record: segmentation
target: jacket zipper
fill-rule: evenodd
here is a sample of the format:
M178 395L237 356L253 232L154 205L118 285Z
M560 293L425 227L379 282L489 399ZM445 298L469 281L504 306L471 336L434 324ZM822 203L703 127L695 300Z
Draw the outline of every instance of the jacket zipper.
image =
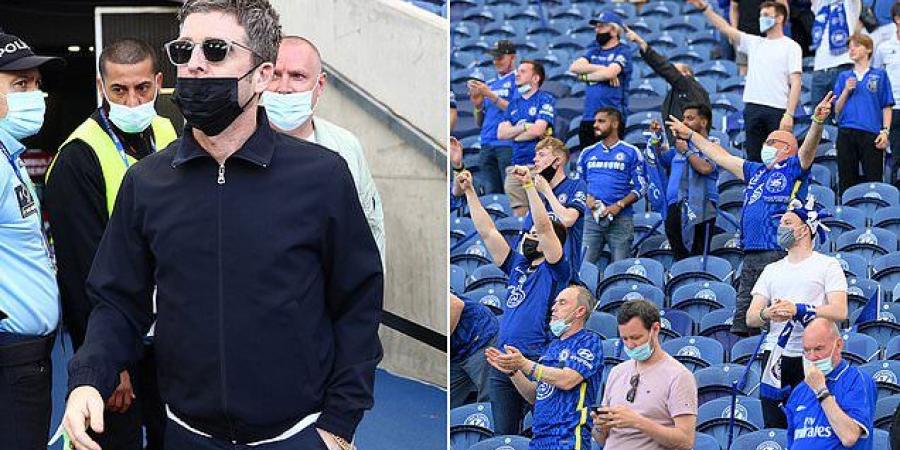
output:
M219 308L219 347L220 369L220 378L222 393L222 406L223 414L228 424L228 428L232 443L236 443L233 425L228 413L227 400L227 380L225 358L224 304L223 267L222 257L223 225L222 211L223 193L225 181L225 163L219 164L217 178L217 226L218 230L217 237L218 292Z

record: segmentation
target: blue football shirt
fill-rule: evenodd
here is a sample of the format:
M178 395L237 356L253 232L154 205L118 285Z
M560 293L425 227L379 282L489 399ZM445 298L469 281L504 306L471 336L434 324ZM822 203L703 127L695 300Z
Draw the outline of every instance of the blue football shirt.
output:
M841 113L838 117L838 127L855 129L877 134L883 126L882 108L891 107L895 104L888 74L882 69L876 68L870 68L857 83L856 87L850 94ZM835 103L843 91L849 78L855 76L855 72L851 69L839 74L834 87Z
M552 190L560 203L567 208L573 208L579 212L579 216L573 226L567 229L567 235L564 247L565 258L569 261L572 279L577 281L582 259L582 249L584 218L588 211L586 203L586 186L581 180L574 180L566 177ZM533 219L530 211L525 217L523 223L523 232L519 234L519 238L533 227ZM544 205L551 218L555 217L547 200L543 199ZM513 246L517 246L518 240Z
M518 97L509 102L504 119L514 125L522 121L534 124L538 120L545 120L548 124L548 132L550 132L554 124L555 112L555 98L549 93L538 90L530 98ZM527 141L512 142L512 155L511 164L516 165L532 165L535 155L535 147L540 138Z
M506 111L501 109L493 102L485 99L483 106L483 112L484 116L482 124L481 135L481 142L482 146L488 145L495 146L507 146L511 145L511 141L507 140L499 140L497 137L497 132L499 125L505 117ZM518 96L515 83L515 71L499 76L486 82L491 91L501 98L510 101Z
M795 198L806 199L809 182L809 170L803 170L798 156L794 156L774 165L770 170L761 162L745 161L743 166L744 178L747 184L744 194L743 212L741 219L741 240L743 249L752 251L775 250L781 249L777 241L777 232L778 220L773 216L784 213L790 200Z
M633 49L627 45L622 43L609 49L603 49L595 44L589 47L582 57L588 60L591 64L605 66L616 64L623 68L618 77L619 86L614 87L608 82L588 83L585 92L585 103L582 121L592 121L597 110L603 107L612 107L618 110L627 118L627 97L626 90L630 82L633 68L631 57Z
M457 326L450 338L450 348L451 362L461 362L478 350L486 346L497 334L499 327L497 318L489 308L479 302L460 296L460 299L465 303Z
M607 205L613 204L633 192L640 198L646 191L646 179L644 175L644 163L640 151L632 145L621 140L608 149L601 141L581 151L577 166L577 171L579 178L585 181L588 193ZM630 205L620 213L631 215L634 208Z

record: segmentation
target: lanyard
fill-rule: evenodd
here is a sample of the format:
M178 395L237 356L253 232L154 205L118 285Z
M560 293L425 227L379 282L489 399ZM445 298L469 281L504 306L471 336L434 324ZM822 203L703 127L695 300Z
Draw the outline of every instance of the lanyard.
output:
M105 111L101 108L99 111L99 116L105 132L110 136L123 163L126 169L130 168L130 164L127 153L125 151L122 143L112 128L106 115ZM155 142L151 136L151 153L155 152Z
M23 186L27 186L20 172L19 167L16 161L17 158L12 155L11 153L1 141L0 144L0 150L4 155L7 161L11 166L19 181Z

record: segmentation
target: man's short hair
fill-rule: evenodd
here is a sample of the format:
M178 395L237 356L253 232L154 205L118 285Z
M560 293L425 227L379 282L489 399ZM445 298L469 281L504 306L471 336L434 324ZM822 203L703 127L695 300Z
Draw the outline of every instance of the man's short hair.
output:
M253 58L257 65L263 62L276 62L277 52L282 33L278 13L271 5L268 0L186 0L178 14L179 26L183 25L186 18L191 14L198 13L219 12L233 15L244 29L248 40L247 45L257 54Z
M706 132L709 133L712 127L713 122L712 117L712 112L710 107L706 104L697 102L693 102L686 105L682 108L682 119L683 119L685 111L690 110L696 110L698 115L703 118L707 120Z
M618 125L617 130L617 135L620 139L624 137L625 131L625 121L621 112L617 109L612 107L607 106L599 108L595 114L602 113L606 114L607 116L614 117L617 121Z
M570 154L569 150L561 140L551 136L543 139L538 142L535 148L537 152L545 148L549 148L551 152L563 158L563 161L568 161Z
M626 302L621 306L617 315L617 321L618 325L624 325L637 316L647 330L651 329L653 324L660 322L660 313L658 307L652 302L642 299L634 299Z
M130 65L140 64L150 58L153 75L159 72L157 55L153 48L147 43L141 40L128 38L117 41L109 45L104 47L99 56L99 71L101 78L105 78L106 72L106 63Z
M890 11L891 12L891 16L892 18L896 18L900 17L900 1L898 1L893 4Z
M595 307L595 299L589 289L583 285L579 284L574 284L569 287L577 291L577 296L576 300L578 306L584 306L586 309L585 322Z
M759 8L760 10L771 7L775 9L776 16L777 15L787 19L788 12L786 7L782 4L774 1L765 1L761 3Z
M540 88L545 80L546 76L545 71L543 64L534 60L524 60L520 63L525 64L529 64L533 67L533 71L540 77L540 81L538 83L538 88Z
M853 42L864 47L869 51L870 55L873 51L874 45L872 38L864 34L857 32L850 36L850 42Z

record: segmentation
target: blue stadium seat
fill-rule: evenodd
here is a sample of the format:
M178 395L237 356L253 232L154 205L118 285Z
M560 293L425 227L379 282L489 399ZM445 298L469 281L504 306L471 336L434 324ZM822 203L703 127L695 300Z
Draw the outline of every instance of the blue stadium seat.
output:
M865 258L857 254L849 253L842 253L838 252L833 255L841 265L843 270L847 276L867 278L869 273L868 262Z
M503 39L508 39L516 36L516 29L508 22L493 22L495 23L488 24L483 27L481 31L481 35Z
M598 294L598 299L597 310L614 314L624 302L637 299L644 299L656 304L661 310L664 306L664 294L659 288L649 284L643 283L631 283L607 288Z
M842 203L846 205L855 206L859 206L869 212L874 212L875 209L883 207L900 206L900 191L895 187L885 183L867 182L858 184L847 189L842 196Z
M837 227L843 231L847 231L859 228L864 228L866 225L866 216L864 211L856 207L840 205L836 205L831 211L833 216L822 220L822 223L829 227L833 234ZM814 167L825 167L820 164L814 164Z
M900 380L897 379L900 374L900 361L892 360L887 360L883 361L879 361L875 361L859 366L859 370L872 378L875 382L878 392L878 398L881 398L893 395L900 394Z
M576 4L573 4L566 8L554 8L549 15L553 19L569 18L573 19L582 20L586 17L590 17L590 10L583 9Z
M872 261L872 274L871 278L881 284L883 291L888 292L892 292L894 288L900 281L900 252L893 252L886 255L880 256L876 258Z
M857 229L843 233L836 241L837 249L842 252L850 252L859 254L868 260L872 260L876 257L897 251L898 240L896 235L887 230L875 227L869 228Z
M493 435L493 427L492 423L493 419L490 403L473 403L454 408L450 411L450 440L451 448L456 449L467 449L481 441L491 438Z
M664 268L660 263L652 259L640 258L630 258L614 262L605 268L604 273L604 278L600 283L598 287L601 291L610 285L623 284L630 284L636 281L648 283L661 288L664 284Z
M666 1L656 1L645 4L640 13L641 16L654 17L659 17L662 21L667 22L678 14L680 9L675 3Z
M503 235L510 247L515 248L518 242L520 235L523 232L524 218L513 215L495 221L495 226L499 232Z
M450 429L449 436L450 448L453 450L466 450L471 448L478 443L492 437L493 433L477 427L467 426L458 426Z
M718 233L712 238L710 248L710 254L728 260L732 267L738 267L743 259L743 251L740 244L740 237L739 233L726 233Z
M867 278L855 277L847 277L848 289L848 311L853 311L865 305L872 297L878 293L879 289L878 283Z
M847 332L842 335L845 344L842 353L842 358L848 360L850 364L858 366L864 364L878 357L879 345L877 341L870 336L864 334L853 332Z
M654 259L662 264L665 270L670 269L674 259L673 252L666 236L659 234L654 234L645 238L637 236L639 243L637 253L638 257Z
M475 269L467 280L466 291L468 292L483 288L501 290L506 289L509 276L494 264L486 264Z
M501 288L495 288L489 287L473 290L465 293L464 295L470 299L478 302L490 308L493 313L498 316L503 314L503 305L505 304L509 294L509 289L508 291L505 286Z
M660 343L686 336L692 335L695 326L694 322L688 314L682 311L671 309L661 309L660 314L661 329L660 332Z
M627 21L626 20L627 25L638 34L647 35L660 31L662 26L661 21L654 17L640 16Z
M451 253L450 259L450 263L458 266L463 269L468 277L480 266L492 263L488 252L480 240L473 240L456 251Z
M710 96L711 106L714 110L719 109L730 112L736 112L743 111L744 107L744 103L740 95L732 93L711 93Z
M595 264L584 260L579 270L579 278L587 287L591 293L596 292L599 276L599 270Z
M450 267L450 290L455 293L459 294L464 292L465 288L466 274L464 270L458 266L451 264Z
M614 12L624 18L632 17L637 15L636 8L635 4L627 3L612 3L610 7L603 8L605 10Z
M856 331L873 337L878 343L887 343L892 337L900 335L900 323L898 323L898 316L900 316L900 303L894 303L888 302L881 304L877 320L859 323L855 323L859 315L863 308L860 308L853 312L850 318L856 327Z
M712 255L707 256L697 256L689 257L673 263L669 273L671 278L667 282L665 286L665 291L667 295L671 295L680 287L698 281L715 281L730 282L733 274L733 269L730 263L726 260Z
M520 436L509 435L505 436L499 436L482 441L468 448L468 450L528 450L530 439Z
M729 450L788 450L787 446L786 429L764 429L754 432L742 435L734 440Z
M696 323L701 323L704 316L715 310L728 307L735 308L736 290L728 283L717 281L698 281L685 284L674 290L671 296L671 307L688 313Z
M572 120L580 117L584 109L584 100L582 99L571 97L557 100L556 109L556 113L561 116Z
M451 220L450 227L450 234L459 238L463 238L476 232L474 224L471 218L465 217L456 217Z
M728 213L738 220L741 216L742 210L743 209L744 195L743 191L726 191L720 195L718 206L721 212L723 211ZM717 226L719 225L717 220Z
M678 360L687 368L693 372L712 365L724 362L724 350L721 344L713 339L701 336L684 336L664 342L663 341L662 346L665 351Z
M834 176L828 167L822 164L815 164L815 162L811 168L810 178L810 182L830 188L830 189L834 189L835 185L834 181Z
M695 76L702 76L711 75L721 80L730 78L736 76L738 73L735 63L727 60L718 59L716 60L707 62L698 66L695 70Z
M732 363L740 364L746 366L747 363L753 355L759 344L761 337L759 336L752 336L739 339L730 350L730 359ZM755 360L751 365L757 372L761 373L763 369L762 364L763 357L761 349L757 354Z
M596 332L606 339L618 337L618 326L615 315L598 311L593 311L585 324L585 328Z
M664 30L677 30L693 34L703 29L705 25L704 21L695 16L685 15L674 17L668 20L663 21L662 28ZM705 55L704 63L707 60L709 55Z
M702 317L699 322L699 335L712 338L721 343L727 352L741 338L729 331L733 322L734 308L731 308L723 308L712 311Z
M647 129L652 121L655 120L662 124L661 115L657 110L652 112L631 113L626 119L626 134L636 131L643 131Z
M900 301L900 284L899 284L894 287L894 288L890 296L890 301L894 301L895 302Z
M896 234L900 234L900 206L891 206L889 207L883 207L876 210L872 218L872 222L874 226L886 229L895 233Z
M508 196L504 194L488 194L480 197L480 201L483 206L495 221L502 218L511 216L512 212Z
M723 444L727 442L732 414L731 400L730 395L722 398L718 398L708 402L700 403L697 416L697 431L711 435L719 442ZM763 426L763 418L760 399L739 394L735 401L734 416L734 438L760 430ZM702 372L710 369L703 369L694 376Z
M583 42L571 35L565 35L555 38L550 44L552 49L557 50L565 50L579 54L583 52L585 47ZM564 64L565 67L573 61L566 61Z
M616 365L628 359L629 359L627 354L624 350L624 345L620 338L613 338L609 339L606 339L601 342L604 356L604 364L606 367L605 373L608 374L609 370Z
M705 76L696 76L697 81L701 84L708 93L714 93L718 91L718 79L712 75ZM714 123L712 125L713 129L717 129L720 128L721 122L714 119Z
M720 363L698 370L694 374L697 383L698 393L698 404L702 405L708 402L725 397L728 401L733 391L733 383L737 383L739 395L751 395L760 381L760 375L753 367L749 369L750 373L746 373L747 369L744 365L728 363ZM744 386L740 390L740 384L744 381Z
M885 359L894 360L900 360L900 337L894 337L889 340L886 344L884 353Z
M875 410L874 423L875 427L885 431L890 431L893 417L894 414L900 404L900 394L877 399Z
M713 437L706 433L697 432L695 435L695 441L694 445L693 450L721 450L718 441Z
M641 97L629 98L629 111L633 113L650 112L659 111L661 107L664 97L660 96L656 96L652 97Z
M644 78L640 79L633 79L627 89L628 96L636 96L640 95L645 96L665 96L668 89L668 86L666 82L657 78ZM629 131L627 125L625 130Z
M825 208L829 210L833 210L835 206L835 193L831 188L819 185L811 184L808 189L810 194L814 197L816 205L821 208Z
M720 80L718 84L719 88L718 92L730 93L742 95L744 87L745 82L743 78L739 76L735 76L722 80Z
M633 215L634 231L636 237L648 233L652 231L655 234L664 234L664 227L660 213L654 212L645 212L641 213L637 213Z

